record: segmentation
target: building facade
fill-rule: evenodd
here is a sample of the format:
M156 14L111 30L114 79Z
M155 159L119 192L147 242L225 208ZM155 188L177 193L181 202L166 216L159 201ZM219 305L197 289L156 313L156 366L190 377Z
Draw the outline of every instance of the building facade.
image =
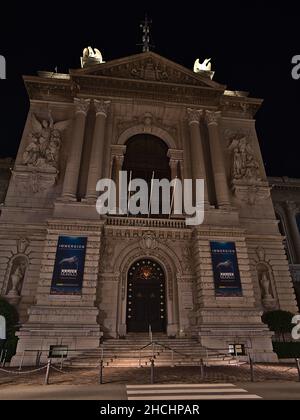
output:
M298 308L300 308L300 180L286 177L270 177L269 180L271 188L271 193L277 218L279 222L279 228L281 233L285 239L285 246L292 276L298 304Z
M275 361L276 357L272 350L271 333L261 321L262 311L278 308L296 313L297 307L283 239L279 231L255 128L255 115L262 102L243 92L230 91L213 80L211 71L194 72L152 52L148 52L105 63L85 52L81 68L62 74L44 72L24 78L31 105L0 220L0 293L18 307L21 321L18 348L13 363L17 363L24 350L37 349L48 350L50 345L65 344L74 349L98 348L100 337L124 338L129 333L145 333L151 324L153 330L174 337L196 337L205 348L226 349L230 343L244 344L258 361ZM96 183L101 178L113 178L118 186L118 174L122 169L149 182L154 172L159 178L205 179L205 219L203 225L187 227L184 216L154 217L134 217L130 215L100 216L96 210ZM85 240L85 259L82 268L76 258L63 264L76 263L76 272L83 270L83 282L66 291L62 283L53 284L59 256L66 238ZM62 272L66 275L75 268L67 265ZM217 260L223 252L226 260ZM233 277L236 284L230 287Z
M9 184L10 179L11 175L11 170L13 169L14 163L13 159L9 158L2 158L4 159L0 159L0 205L3 205Z

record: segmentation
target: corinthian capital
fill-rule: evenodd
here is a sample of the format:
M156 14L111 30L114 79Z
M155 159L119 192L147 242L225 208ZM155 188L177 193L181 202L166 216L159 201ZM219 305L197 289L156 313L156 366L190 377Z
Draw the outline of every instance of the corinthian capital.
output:
M75 113L82 113L86 116L88 112L90 104L90 99L76 98L75 97L74 102L76 109Z
M201 118L203 114L203 112L204 111L195 109L189 108L187 110L188 121L190 125L191 124L195 123L199 124Z
M291 201L286 201L286 206L287 210L293 214L294 215L295 215L299 212L299 208L297 204L295 202Z
M208 126L211 125L217 125L219 120L221 116L221 112L210 111L206 111L205 114L206 121Z
M94 100L94 104L96 112L96 115L102 115L106 118L108 114L111 102L111 101L98 100Z

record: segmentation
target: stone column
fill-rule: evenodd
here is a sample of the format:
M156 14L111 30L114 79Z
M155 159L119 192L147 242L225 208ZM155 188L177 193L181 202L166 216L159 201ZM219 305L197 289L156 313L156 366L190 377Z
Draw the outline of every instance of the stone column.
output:
M289 227L289 232L290 232L293 245L294 255L296 259L295 264L300 264L300 235L298 227L296 220L296 216L298 211L297 205L293 202L287 201L286 204L286 211Z
M169 165L171 170L171 180L175 180L177 176L178 179L178 169L177 171L178 165L178 161L174 159L170 159Z
M81 160L84 137L85 130L86 118L89 108L90 103L90 99L81 99L75 98L74 101L76 107L71 148L70 149L65 175L62 195L63 199L67 199L72 201L76 201L76 196L77 192L78 182Z
M224 159L223 152L220 141L218 122L221 115L221 112L206 111L206 121L208 126L211 155L214 177L216 194L217 198L217 202L219 207L229 207L230 205L229 191L227 182L227 178Z
M111 154L112 158L111 163L111 178L113 178L113 165L114 167L114 180L116 187L117 198L116 202L117 204L116 213L119 213L119 204L120 206L119 199L120 184L119 179L119 172L122 171L122 168L124 160L124 156L126 152L126 146L120 145L114 145L112 146L111 147Z
M96 111L96 119L93 137L92 149L91 153L87 186L86 200L91 201L95 201L98 195L96 189L97 182L101 179L103 170L103 157L105 141L105 133L106 121L110 103L110 101L94 100L94 103Z
M192 171L194 179L204 179L204 191L205 195L204 200L206 206L209 205L207 182L206 172L205 165L204 151L200 131L200 119L203 113L202 110L199 110L188 108L187 112L190 131L191 141L191 155Z
M117 202L117 212L119 215L120 211L120 200L119 196L120 192L120 187L119 172L122 171L122 168L124 160L124 156L123 156L117 155L119 156L115 156L115 182L116 186Z

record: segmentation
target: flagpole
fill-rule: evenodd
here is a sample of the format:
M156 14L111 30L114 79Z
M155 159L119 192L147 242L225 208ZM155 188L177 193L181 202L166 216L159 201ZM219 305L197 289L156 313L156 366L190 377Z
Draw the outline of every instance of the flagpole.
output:
M149 201L148 214L148 218L150 218L151 204L152 197L153 187L154 175L155 173L154 170L152 174L151 185L150 197Z

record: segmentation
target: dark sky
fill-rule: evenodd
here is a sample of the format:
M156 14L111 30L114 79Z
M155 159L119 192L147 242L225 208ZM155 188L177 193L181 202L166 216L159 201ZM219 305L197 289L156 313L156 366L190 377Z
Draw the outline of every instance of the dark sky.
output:
M0 55L5 55L7 62L7 80L0 80L0 155L4 157L16 154L28 108L28 100L21 76L35 74L39 70L53 70L57 65L60 72L67 72L69 68L77 68L80 64L79 59L83 48L89 45L100 49L106 61L140 52L139 43L141 39L139 24L147 11L153 22L152 31L156 52L191 69L196 58L212 57L216 81L227 85L229 89L250 91L252 96L266 99L257 116L257 129L265 163L269 175L300 177L299 157L300 153L300 82L291 78L291 58L300 53L300 12L291 2L280 6L273 6L271 1L251 1L248 6L244 1L153 1L100 1L68 2L62 0L58 2L39 1L35 3L11 1L1 3Z

